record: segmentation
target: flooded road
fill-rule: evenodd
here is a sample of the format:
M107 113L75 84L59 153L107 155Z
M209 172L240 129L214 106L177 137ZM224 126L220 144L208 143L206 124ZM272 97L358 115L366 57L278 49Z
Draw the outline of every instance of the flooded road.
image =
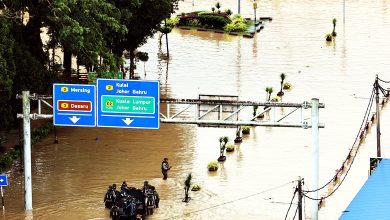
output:
M57 127L59 143L53 144L54 137L50 136L32 149L33 217L24 215L23 178L18 165L9 172L9 186L5 187L5 210L1 219L109 219L109 211L104 209L103 198L107 186L113 183L119 184L124 180L136 187L141 187L144 179L156 186L161 198L160 207L150 219L283 219L286 214L298 176L305 178L305 189L311 189L311 131L298 128L252 128L251 132L237 148L235 152L227 154L227 159L216 173L208 173L206 167L208 162L216 160L219 154L219 136L228 136L232 141L236 130L227 128L202 128L191 125L162 124L159 130ZM364 115L376 73L385 80L390 80L390 40L390 1L346 1L346 19L343 25L343 1L273 0L259 2L258 16L272 16L274 21L265 23L265 28L252 39L213 33L182 30L174 30L169 36L170 60L162 59L157 37L149 40L139 51L149 52L149 62L138 64L137 71L141 79L161 81L161 98L197 98L199 94L239 95L240 100L264 101L266 97L265 87L271 86L278 92L280 83L279 75L284 72L292 86L292 91L286 91L282 101L301 103L315 97L325 104L325 109L320 109L320 122L325 124L325 128L320 129L320 185L326 183L340 166L352 145ZM336 193L326 201L326 206L319 211L319 219L337 219L363 184L368 175L369 157L376 157L376 139L374 127L361 149L346 180ZM390 153L390 111L388 105L382 113L382 155L387 158ZM201 191L189 193L192 199L189 203L180 202L184 196L183 183L189 173L193 174L193 182L202 185ZM208 1L186 0L180 3L178 12L207 9L215 5ZM163 181L160 168L163 157L168 157L172 168L167 181ZM246 18L254 16L250 1L241 1L241 11ZM335 42L325 43L325 34L332 32L332 18L337 18ZM222 3L222 10L228 8L237 12L237 0L227 0ZM305 215L310 217L310 203L306 200ZM295 203L290 213L291 219L296 208Z

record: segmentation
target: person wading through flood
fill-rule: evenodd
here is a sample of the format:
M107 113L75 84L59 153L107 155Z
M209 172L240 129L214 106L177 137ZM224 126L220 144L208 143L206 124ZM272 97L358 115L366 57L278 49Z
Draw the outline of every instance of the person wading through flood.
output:
M162 170L163 178L165 181L168 177L168 172L171 168L171 166L169 166L168 159L169 158L164 158L164 160L162 162L161 168Z

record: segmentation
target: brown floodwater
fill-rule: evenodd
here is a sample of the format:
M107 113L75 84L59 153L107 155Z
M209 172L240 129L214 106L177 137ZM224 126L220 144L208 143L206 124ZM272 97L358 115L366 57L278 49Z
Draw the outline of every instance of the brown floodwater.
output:
M227 153L227 159L216 173L209 173L206 168L208 162L216 160L219 154L219 136L228 136L233 140L236 130L229 128L205 128L192 125L162 124L160 130L57 127L59 143L53 144L54 136L50 136L32 148L33 214L24 213L23 174L18 163L9 173L9 186L4 187L5 209L1 219L109 219L109 211L104 208L103 197L108 185L115 183L119 185L123 180L136 187L141 187L144 179L156 186L161 198L160 207L150 219L284 219L296 184L292 182L299 176L305 178L305 189L311 189L311 129L255 127L233 153ZM265 87L273 86L275 91L279 90L280 73L285 73L293 89L286 91L283 101L300 103L316 96L326 107L320 110L320 122L326 126L320 129L320 185L326 183L340 166L353 142L363 118L376 74L385 80L390 80L390 40L390 0L366 1L346 1L345 23L343 20L343 1L268 0L259 2L257 16L272 16L272 22L265 21L265 28L252 39L214 33L183 30L174 30L169 36L170 60L164 59L161 53L166 51L165 45L159 50L157 36L139 49L149 53L149 62L137 64L137 72L141 79L161 81L161 97L174 98L197 98L199 94L239 95L240 100L264 101L266 97ZM319 219L337 219L367 179L370 157L376 157L376 138L374 128L366 139L348 176L337 192L326 201L326 206L319 211ZM387 106L382 112L382 156L390 155L390 110ZM201 191L189 193L192 199L189 203L182 203L184 180L190 172L193 176L193 182L202 185ZM213 2L201 0L186 0L180 3L180 12L212 8ZM160 169L161 159L168 156L172 168L167 181L163 181ZM332 32L332 18L337 18L336 39L330 43L325 43L325 34ZM253 11L250 0L242 0L241 11L244 16L253 17ZM229 8L237 12L237 0L222 1L222 10ZM310 217L310 202L305 202L305 216ZM297 206L294 202L289 215L291 219ZM287 110L278 110L278 114L284 114Z

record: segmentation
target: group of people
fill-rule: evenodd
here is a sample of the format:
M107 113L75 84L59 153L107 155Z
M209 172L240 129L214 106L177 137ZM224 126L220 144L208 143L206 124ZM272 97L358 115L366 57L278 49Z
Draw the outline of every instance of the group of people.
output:
M110 209L110 217L114 220L124 219L139 220L144 219L145 216L153 214L153 209L158 207L159 201L159 197L157 192L154 186L148 184L148 181L145 181L142 189L136 189L136 188L127 186L126 180L125 182L124 180L120 188L120 191L116 189L116 184L111 185L109 186L104 198L105 207Z
M152 215L154 208L158 208L160 199L155 187L149 184L148 181L144 181L143 189L137 189L133 187L129 187L124 180L119 190L118 191L115 183L109 186L105 195L104 198L105 207L110 209L110 216L113 220L126 219L144 219L144 217L148 215ZM168 172L171 168L168 162L168 158L164 158L161 165L161 168L163 176L163 180L167 180L168 176Z

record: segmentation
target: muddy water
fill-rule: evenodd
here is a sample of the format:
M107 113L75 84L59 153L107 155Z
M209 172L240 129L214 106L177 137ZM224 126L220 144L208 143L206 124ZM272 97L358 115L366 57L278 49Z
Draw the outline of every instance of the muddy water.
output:
M23 210L23 177L18 164L9 174L10 186L5 187L6 210L2 219L108 219L109 215L102 202L105 190L109 184L125 181L134 186L141 187L143 181L148 180L156 186L161 198L160 209L149 219L284 219L293 193L294 181L299 175L305 178L305 188L311 189L311 131L295 128L254 128L235 152L227 154L227 160L215 174L207 173L206 164L218 157L219 136L228 136L233 140L235 133L234 129L204 128L188 125L162 124L160 130L85 128L58 127L59 144L53 144L53 137L49 137L33 148L33 215L26 216ZM264 30L251 39L212 33L181 30L175 30L169 36L170 60L164 59L165 46L159 51L157 37L150 40L140 50L149 53L150 61L138 64L137 71L141 79L159 79L161 83L161 96L172 98L195 98L200 94L219 94L238 95L241 100L265 100L265 87L272 86L276 92L279 88L279 76L283 71L294 88L285 94L284 101L302 102L316 96L327 107L320 110L320 121L327 127L320 130L320 185L328 181L345 158L357 133L368 102L375 74L386 80L390 80L388 72L390 68L390 43L388 39L390 27L390 1L346 1L346 19L343 25L342 1L261 1L256 15L273 17L273 22L266 22ZM374 128L367 138L345 182L319 213L320 219L337 219L367 178L368 158L376 155ZM390 112L388 106L382 113L382 156L390 155ZM202 191L190 193L192 200L187 204L180 201L184 197L183 183L189 172L194 176L193 182L202 185ZM198 0L186 1L180 3L181 12L213 7L213 3ZM161 179L160 166L162 157L169 157L172 167L167 182ZM325 43L324 34L332 32L332 18L337 18L336 31L338 35L333 43ZM254 16L250 1L241 1L241 12L248 17ZM237 12L236 0L223 1L222 10L229 8ZM305 215L310 217L310 203L306 200ZM297 205L294 204L290 215L291 219Z

